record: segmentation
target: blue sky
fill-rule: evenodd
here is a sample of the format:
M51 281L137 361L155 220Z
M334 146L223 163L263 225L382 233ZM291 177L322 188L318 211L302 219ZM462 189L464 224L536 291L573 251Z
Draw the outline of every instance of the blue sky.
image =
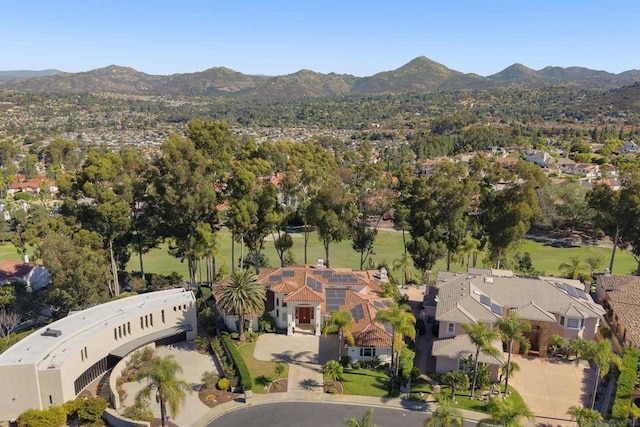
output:
M52 68L70 72L86 71L112 64L131 67L150 74L168 74L201 71L211 67L224 66L246 74L283 75L306 69L324 73L334 72L365 76L398 68L417 56L425 56L458 71L490 75L518 62L535 69L547 66L582 66L616 73L640 67L640 24L640 1L636 0L527 0L385 0L243 0L4 0L0 6L0 70L36 70Z

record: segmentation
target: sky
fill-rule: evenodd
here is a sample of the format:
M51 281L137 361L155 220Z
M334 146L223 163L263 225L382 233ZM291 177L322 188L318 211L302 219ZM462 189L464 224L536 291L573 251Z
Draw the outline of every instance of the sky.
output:
M115 64L150 74L189 73L222 66L247 74L284 75L307 69L323 73L350 74L361 77L398 68L419 56L425 56L454 70L486 76L496 73L517 62L537 70L547 66L579 66L616 73L640 67L640 0L630 0L281 0L3 0L0 6L0 70L32 70L55 69L68 72L80 72Z

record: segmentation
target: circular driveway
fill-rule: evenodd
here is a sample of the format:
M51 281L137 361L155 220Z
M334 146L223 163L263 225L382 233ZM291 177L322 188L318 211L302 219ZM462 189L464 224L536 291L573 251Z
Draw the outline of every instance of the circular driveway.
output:
M253 406L232 412L213 421L206 426L211 427L215 426L236 427L265 426L274 427L314 427L343 426L345 417L355 417L360 420L365 413L368 407L363 406L335 404L309 403L289 402ZM422 427L427 414L423 412L382 408L374 407L373 412L373 423L381 427L389 426ZM465 427L474 425L473 423L465 422Z

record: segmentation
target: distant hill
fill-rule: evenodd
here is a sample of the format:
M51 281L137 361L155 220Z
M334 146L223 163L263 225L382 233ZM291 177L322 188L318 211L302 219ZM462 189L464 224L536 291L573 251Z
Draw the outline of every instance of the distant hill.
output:
M607 89L628 86L640 81L640 70L631 70L616 74L580 67L546 67L540 70L534 70L521 64L513 64L500 72L487 77L459 72L421 55L397 69L365 77L334 73L324 74L308 70L301 70L292 74L280 76L247 75L224 67L218 67L199 72L168 75L149 75L130 68L113 65L81 73L65 73L54 70L13 72L0 72L0 76L15 76L4 81L1 87L21 91L44 92L105 92L170 95L233 96L287 98L339 96L347 94L388 93L392 94L441 90L470 90L494 87L507 87L538 88L555 85ZM16 73L23 73L17 78Z
M12 80L29 78L54 75L62 73L63 72L58 70L52 69L45 70L36 71L28 70L18 70L0 71L0 81L12 81Z
M613 106L618 109L627 109L640 111L640 82L633 85L619 88L610 91L595 101L596 104L602 107L608 107Z

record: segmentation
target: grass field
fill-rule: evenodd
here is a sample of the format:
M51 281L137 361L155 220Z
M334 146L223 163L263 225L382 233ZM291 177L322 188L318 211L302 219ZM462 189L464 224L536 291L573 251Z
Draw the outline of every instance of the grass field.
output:
M267 393L267 386L275 379L274 369L276 364L275 362L258 360L253 356L256 343L254 342L248 342L239 346L238 350L242 358L245 362L249 371L254 384L253 392L261 394ZM286 364L286 372L284 373L283 378L288 378L288 364Z
M527 240L521 249L530 253L534 268L546 275L561 275L559 265L564 262L569 262L569 257L576 256L583 258L593 254L599 254L603 260L602 268L607 267L612 249L592 246L572 247L558 247L543 243ZM145 271L160 274L169 274L174 271L185 277L189 274L186 263L169 256L166 244L143 256ZM373 260L374 264L385 262L389 265L402 254L402 233L388 231L380 231L375 242ZM359 254L352 249L350 240L330 245L331 266L357 269L359 265ZM630 274L635 271L636 263L629 253L618 250L613 271L618 274ZM224 228L219 234L220 254L217 259L217 266L231 263L231 235ZM307 262L314 265L317 258L324 258L324 248L314 232L310 237L309 242ZM304 239L302 235L293 234L294 245L293 249L296 263L300 264L304 263ZM9 259L20 260L20 257L11 243L0 244L0 260ZM265 253L271 266L279 266L279 261L270 236L265 242ZM131 271L139 271L139 263L137 254L133 254L127 268ZM434 272L446 268L445 261L441 259L434 268ZM463 270L467 268L452 263L451 270ZM236 243L236 259L240 256L240 247Z
M389 378L384 372L371 370L360 369L356 370L350 369L345 369L341 380L344 390L344 394L357 395L361 395L377 397L384 397L388 395L389 389Z

